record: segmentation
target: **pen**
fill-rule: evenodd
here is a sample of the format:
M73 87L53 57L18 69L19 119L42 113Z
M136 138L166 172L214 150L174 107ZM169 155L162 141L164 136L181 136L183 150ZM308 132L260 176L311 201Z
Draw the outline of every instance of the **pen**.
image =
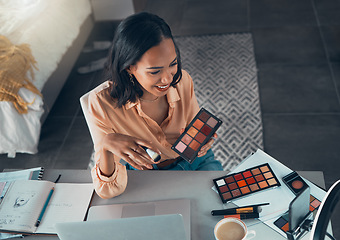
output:
M61 174L59 174L59 175L55 181L54 183L56 183L60 180L61 176Z
M213 216L224 215L234 214L249 213L258 213L259 211L259 207L262 206L269 205L269 203L263 203L261 204L252 205L246 206L233 208L218 210L212 210L211 213Z
M227 215L223 217L225 218L232 217L237 218L241 220L244 219L248 219L259 218L259 213L243 213L245 214L241 214Z
M35 225L35 227L38 227L39 226L43 216L45 212L51 198L54 191L54 187L53 187L50 192L45 203L39 216Z

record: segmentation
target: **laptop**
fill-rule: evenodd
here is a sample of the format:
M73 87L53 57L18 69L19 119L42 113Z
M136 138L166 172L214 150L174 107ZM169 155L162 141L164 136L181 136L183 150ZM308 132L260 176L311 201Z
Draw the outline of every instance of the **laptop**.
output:
M171 215L148 216L142 217L122 218L118 219L102 220L78 222L58 223L55 226L58 237L62 240L107 240L132 240L136 239L141 240L186 240L186 236L182 216L178 214L173 214Z
M184 227L187 235L187 239L190 240L191 231L190 226L190 199L174 199L172 200L165 200L148 202L136 203L115 204L111 205L106 205L94 206L90 207L87 218L87 221L99 220L103 220L125 218L136 217L149 216L162 215L175 214L179 214L183 216Z

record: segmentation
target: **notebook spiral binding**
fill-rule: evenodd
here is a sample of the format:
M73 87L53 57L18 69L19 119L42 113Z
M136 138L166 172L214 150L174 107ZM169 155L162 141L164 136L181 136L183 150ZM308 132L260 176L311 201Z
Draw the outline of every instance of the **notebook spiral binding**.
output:
M41 180L43 176L44 171L44 167L42 167L39 173L38 180Z
M43 176L44 172L44 167L40 167L40 169L38 170L32 171L31 174L30 180L41 180Z

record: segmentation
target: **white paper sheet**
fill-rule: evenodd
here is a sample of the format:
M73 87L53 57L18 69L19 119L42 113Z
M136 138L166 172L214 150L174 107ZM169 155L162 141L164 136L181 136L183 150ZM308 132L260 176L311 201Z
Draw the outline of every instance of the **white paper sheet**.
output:
M262 211L259 219L267 225L285 237L287 235L284 233L274 225L274 221L275 221L284 213L288 210L290 202L296 197L287 186L283 183L282 178L286 175L293 171L261 150L259 148L255 153L244 160L229 174L234 173L240 172L246 169L254 167L268 162L279 181L281 186L269 189L252 194L242 198L237 199L230 201L238 206L254 204L258 204L266 202L270 202L270 205L262 207ZM310 187L311 194L321 201L327 192L321 189L311 182L304 178L303 178Z

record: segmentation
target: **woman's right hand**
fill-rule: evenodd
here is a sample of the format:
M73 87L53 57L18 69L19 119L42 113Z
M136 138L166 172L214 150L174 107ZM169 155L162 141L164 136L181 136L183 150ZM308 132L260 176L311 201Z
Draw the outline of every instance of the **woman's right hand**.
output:
M144 146L160 154L160 153L152 144L152 143L147 141L126 135L114 133L110 133L105 136L102 143L103 149L110 152L128 163L133 167L140 170L147 168L148 170L153 168L152 164L156 164L153 160L146 152L141 146Z

